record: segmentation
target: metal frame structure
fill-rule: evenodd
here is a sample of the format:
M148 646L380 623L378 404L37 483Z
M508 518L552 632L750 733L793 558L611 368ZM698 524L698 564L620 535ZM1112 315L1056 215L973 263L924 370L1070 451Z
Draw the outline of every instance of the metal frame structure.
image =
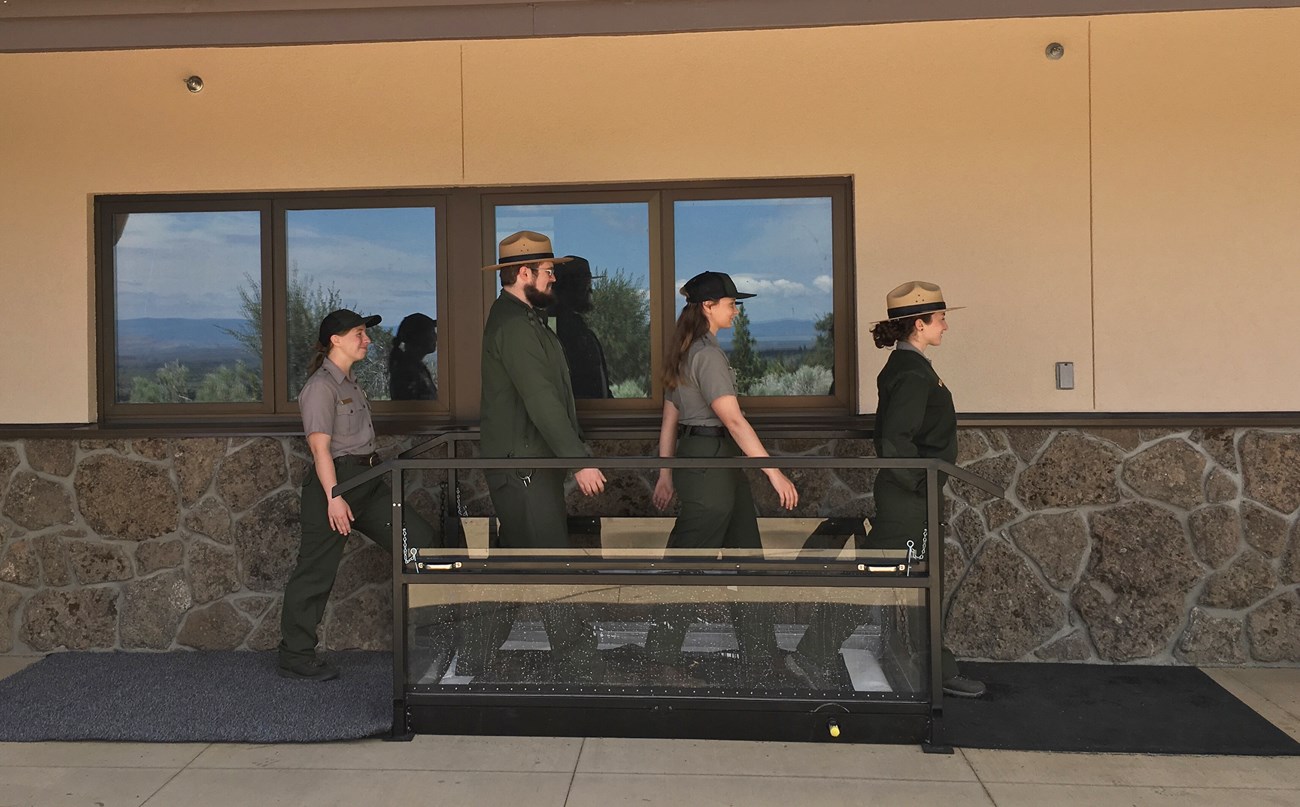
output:
M872 575L862 562L820 559L771 562L762 560L608 559L550 554L544 557L478 559L427 565L417 572L403 541L404 473L423 470L446 471L453 492L459 471L513 468L572 468L577 461L611 471L674 468L760 468L774 464L770 458L695 458L617 457L548 459L472 459L456 457L456 443L478 439L475 432L457 432L424 443L333 488L334 496L386 474L390 477L393 513L393 558L393 739L409 738L412 733L440 733L676 737L823 741L838 736L857 742L920 741L928 752L950 753L944 728L942 680L942 622L943 539L940 493L944 477L953 477L1000 498L1006 494L1000 487L964 469L937 459L869 459L818 457L779 457L781 468L920 469L926 473L928 523L940 526L926 570L913 576ZM618 585L790 586L902 588L923 589L929 647L929 699L925 702L892 700L881 696L836 697L810 691L772 690L770 695L738 690L675 690L668 694L627 691L626 687L574 692L571 685L534 685L465 692L432 691L409 685L406 670L408 587L441 583L586 585L605 575L615 575ZM641 433L614 432L591 435L603 440L645 437ZM438 446L446 446L447 458L420 459L416 457ZM452 514L444 530L460 516ZM862 437L858 433L826 436Z

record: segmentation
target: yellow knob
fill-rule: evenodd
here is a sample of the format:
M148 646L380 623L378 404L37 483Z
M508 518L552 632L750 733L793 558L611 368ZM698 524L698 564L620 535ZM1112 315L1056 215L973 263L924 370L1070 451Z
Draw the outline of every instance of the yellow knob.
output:
M833 719L828 722L828 727L829 733L832 738L838 738L840 735L840 728L836 720Z

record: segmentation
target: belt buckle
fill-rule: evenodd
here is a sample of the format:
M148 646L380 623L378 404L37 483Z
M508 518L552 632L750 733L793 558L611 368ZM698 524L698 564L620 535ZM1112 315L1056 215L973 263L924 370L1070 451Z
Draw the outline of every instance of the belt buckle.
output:
M367 467L373 467L379 464L379 457L377 452L373 452L366 457L366 461Z

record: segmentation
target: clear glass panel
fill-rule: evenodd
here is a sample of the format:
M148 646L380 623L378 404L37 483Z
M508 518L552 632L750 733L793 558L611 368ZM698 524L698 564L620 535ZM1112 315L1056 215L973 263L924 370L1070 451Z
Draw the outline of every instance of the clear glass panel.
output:
M382 323L368 330L373 341L366 359L353 370L371 400L436 400L437 360L436 208L430 207L387 207L381 208L293 210L285 212L288 268L287 320L289 396L295 400L302 387L322 318L332 310L346 307L364 316L381 315Z
M674 203L676 289L701 271L716 271L730 274L740 292L758 295L745 301L733 327L718 333L719 342L729 354L740 394L757 396L826 395L834 392L832 200L828 197L683 201Z
M620 692L689 690L699 694L733 694L739 691L812 691L845 698L924 700L929 686L928 626L923 589L861 586L825 587L747 585L734 578L727 583L704 585L582 585L446 583L409 588L407 682L432 691L535 686L617 687Z
M254 210L226 212L183 212L118 214L114 216L115 350L116 375L114 400L119 403L195 403L260 402L262 398L261 352L261 243L260 214Z
M587 261L589 272L576 262L556 266L555 302L549 313L550 322L565 349L576 398L648 398L650 389L649 207L645 202L623 203L567 204L498 206L495 210L497 241L519 230L534 230L550 237L558 255L578 255Z

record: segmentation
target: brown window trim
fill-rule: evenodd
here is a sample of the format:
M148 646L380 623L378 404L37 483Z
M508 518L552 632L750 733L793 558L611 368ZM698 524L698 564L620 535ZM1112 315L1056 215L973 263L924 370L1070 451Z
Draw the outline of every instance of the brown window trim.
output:
M290 400L283 368L288 365L283 306L288 282L285 211L303 209L432 206L438 210L436 239L439 334L439 400L435 402L375 402L376 426L384 432L386 423L424 424L420 431L437 431L478 420L481 336L485 316L495 296L495 277L480 270L495 256L494 208L502 204L626 201L646 201L649 207L651 281L658 293L651 317L652 390L649 398L579 402L582 420L597 423L634 422L659 415L663 398L656 371L677 313L674 286L672 204L678 200L826 197L832 198L832 260L836 390L834 396L746 397L744 406L755 417L852 417L856 407L856 337L853 311L852 179L828 177L521 186L149 195L106 195L95 198L97 350L99 424L107 428L184 429L259 427L290 430L298 423L297 406ZM112 218L117 213L202 211L206 210L257 210L262 216L263 346L263 401L259 404L121 404L114 401L115 370L114 361L115 329ZM482 311L481 317L451 316L450 312Z

